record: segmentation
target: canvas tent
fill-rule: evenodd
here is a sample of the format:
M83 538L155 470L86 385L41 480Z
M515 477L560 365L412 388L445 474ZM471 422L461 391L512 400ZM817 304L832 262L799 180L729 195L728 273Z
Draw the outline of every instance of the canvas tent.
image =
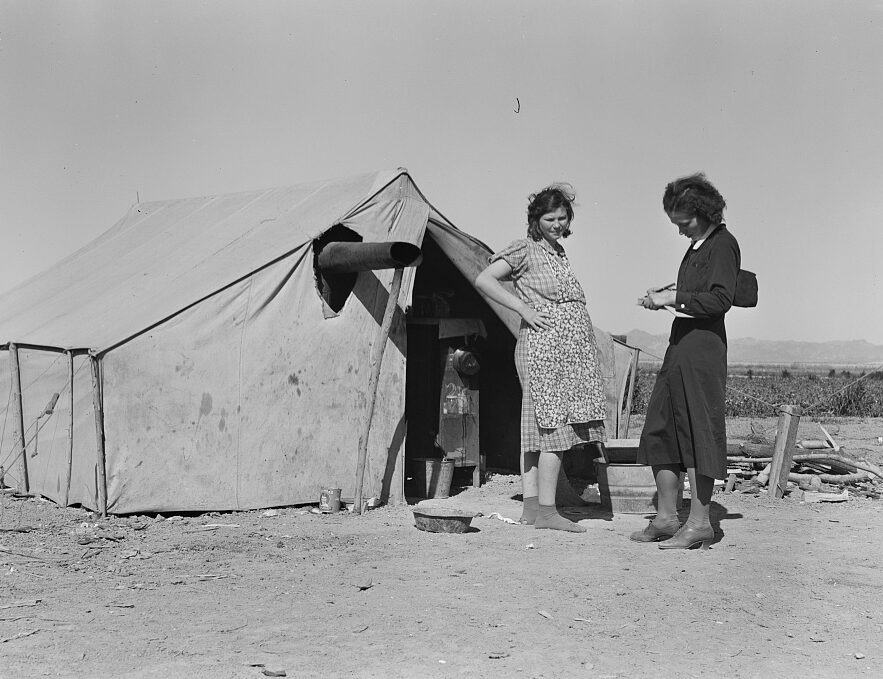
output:
M430 271L456 278L465 290L486 262L488 246L456 228L428 203L404 168L296 186L227 195L136 204L112 229L51 268L0 297L0 389L7 396L0 445L3 484L57 501L115 513L249 509L315 502L322 486L335 485L353 497L360 426L369 402L369 356L385 306L393 274L391 269L363 271L331 286L316 265L318 248L331 241L402 242L422 247L424 262L406 269L376 391L376 404L368 440L364 494L392 502L402 501L405 475L407 316L415 289L431 289ZM519 398L512 384L511 352L487 345L507 385L498 410L486 404L488 440L497 442L496 462L517 469L517 412L506 404ZM610 400L609 425L615 430L629 352L598 330ZM510 311L478 301L471 302L487 321L489 338L511 343L519 322Z

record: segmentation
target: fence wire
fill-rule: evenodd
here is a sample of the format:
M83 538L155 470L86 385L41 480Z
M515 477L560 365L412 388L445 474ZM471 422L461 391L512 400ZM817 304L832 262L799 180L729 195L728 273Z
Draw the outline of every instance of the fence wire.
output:
M857 378L829 393L817 398L808 405L800 407L804 415L818 414L817 410L822 406L833 402L839 395L847 393L860 383L876 375L883 375L883 366L866 371ZM726 392L738 395L767 407L774 413L780 413L783 403L775 403L727 384ZM665 360L652 352L642 350L647 355L661 362ZM863 413L855 413L860 416ZM793 405L800 405L798 402Z

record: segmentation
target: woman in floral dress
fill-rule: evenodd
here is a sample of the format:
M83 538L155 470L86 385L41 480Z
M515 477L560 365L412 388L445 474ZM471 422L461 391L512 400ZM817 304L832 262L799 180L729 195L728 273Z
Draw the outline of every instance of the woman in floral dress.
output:
M585 528L560 515L554 504L563 452L582 444L604 441L605 397L594 333L583 291L571 268L560 240L570 236L574 196L567 185L553 185L529 197L527 238L517 240L491 257L489 266L476 278L475 285L485 296L517 312L522 318L515 354L515 362L522 389L521 431L521 464L524 507L521 522L539 527L584 533ZM501 284L505 279L513 282L516 295Z

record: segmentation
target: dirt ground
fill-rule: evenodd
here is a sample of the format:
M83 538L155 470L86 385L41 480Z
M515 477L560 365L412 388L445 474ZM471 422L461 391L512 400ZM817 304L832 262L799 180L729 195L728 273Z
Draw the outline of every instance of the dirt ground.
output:
M467 534L436 534L415 529L411 507L381 507L360 515L310 513L310 507L191 516L137 516L100 518L85 511L3 493L0 531L0 677L260 678L264 676L313 677L883 677L883 501L856 496L847 502L811 504L740 493L715 494L712 516L718 536L709 551L667 551L628 540L628 533L644 526L647 516L607 513L596 503L565 511L589 530L578 535L509 524L488 515L520 516L520 485L517 476L493 475L481 489L464 488L451 498L430 503L479 512ZM848 453L883 464L883 419L830 421L829 430ZM752 421L728 421L729 438L748 437ZM800 438L820 438L816 423L802 423ZM753 421L754 429L775 430L775 420Z

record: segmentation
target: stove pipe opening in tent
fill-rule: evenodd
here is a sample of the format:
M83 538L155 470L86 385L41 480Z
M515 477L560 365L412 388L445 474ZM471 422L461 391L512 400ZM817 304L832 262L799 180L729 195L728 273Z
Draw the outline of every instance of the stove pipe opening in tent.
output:
M324 273L335 274L413 266L419 265L422 255L419 247L411 243L398 241L394 242L351 242L335 241L324 246L318 255L317 262L318 266Z

